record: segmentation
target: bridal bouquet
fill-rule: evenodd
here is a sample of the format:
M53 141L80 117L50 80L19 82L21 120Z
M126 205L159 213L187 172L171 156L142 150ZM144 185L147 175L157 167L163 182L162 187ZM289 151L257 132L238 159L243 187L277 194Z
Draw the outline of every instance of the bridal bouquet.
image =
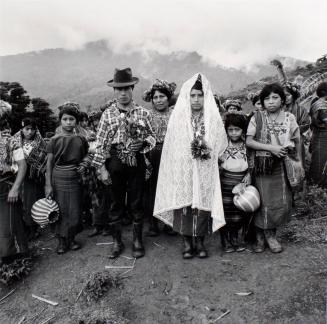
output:
M139 118L135 118L131 117L126 119L125 116L121 116L125 123L126 139L124 143L119 144L118 156L121 161L129 166L137 166L136 152L133 148L133 144L144 140L143 137L144 131L146 126L143 120Z
M192 157L195 159L203 160L207 160L211 158L210 152L211 150L208 146L204 138L204 134L201 134L200 132L196 132L193 140L191 143L191 149Z

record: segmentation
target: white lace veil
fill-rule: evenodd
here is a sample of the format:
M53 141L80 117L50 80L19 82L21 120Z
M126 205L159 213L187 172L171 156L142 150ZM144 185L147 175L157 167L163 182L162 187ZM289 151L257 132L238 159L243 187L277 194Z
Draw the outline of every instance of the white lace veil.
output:
M155 200L154 216L171 226L173 223L173 210L188 206L206 211L211 211L211 215L213 219L213 231L215 231L225 224L218 166L218 157L227 146L227 139L224 127L209 83L205 76L201 74L204 97L204 111L205 139L211 149L211 159L202 161L196 160L192 158L191 149L191 143L193 139L193 132L191 122L190 91L197 79L199 74L197 74L183 84L177 101L170 118L164 143L162 153Z

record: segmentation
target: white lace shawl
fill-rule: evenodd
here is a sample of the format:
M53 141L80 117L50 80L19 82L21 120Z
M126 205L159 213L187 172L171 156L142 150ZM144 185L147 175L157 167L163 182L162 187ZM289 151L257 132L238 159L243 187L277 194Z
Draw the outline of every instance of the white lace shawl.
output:
M183 84L177 101L170 118L164 143L162 153L155 200L154 216L171 226L173 223L173 210L189 206L206 211L210 211L213 219L213 232L222 227L225 223L221 192L218 164L218 157L224 150L227 146L227 138L223 124L209 83L205 76L201 75L204 94L204 113L205 139L211 149L211 159L203 161L193 159L191 152L191 143L193 139L193 133L191 121L190 92L199 74L197 74Z

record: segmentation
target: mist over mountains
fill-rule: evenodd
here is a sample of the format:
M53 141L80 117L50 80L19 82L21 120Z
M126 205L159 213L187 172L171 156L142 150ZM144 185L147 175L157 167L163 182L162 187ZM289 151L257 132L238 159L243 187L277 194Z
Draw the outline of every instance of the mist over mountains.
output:
M64 102L69 100L79 102L83 108L90 105L94 108L105 103L108 99L112 98L113 92L105 83L112 78L114 69L119 68L131 67L134 75L140 78L140 82L135 88L134 99L141 104L145 104L141 98L143 91L148 88L155 79L159 78L176 82L178 91L183 82L199 71L205 74L210 81L214 92L225 95L229 93L245 87L249 84L262 78L276 74L275 70L267 61L267 65L252 65L238 70L221 66L206 60L196 52L175 52L168 54L161 54L155 51L147 52L137 48L130 48L123 52L116 53L107 42L102 40L88 43L81 49L76 50L56 49L49 49L40 51L0 57L0 81L20 82L31 97L40 97L48 101L53 109ZM286 67L293 68L297 66L303 66L309 63L291 58L280 58Z

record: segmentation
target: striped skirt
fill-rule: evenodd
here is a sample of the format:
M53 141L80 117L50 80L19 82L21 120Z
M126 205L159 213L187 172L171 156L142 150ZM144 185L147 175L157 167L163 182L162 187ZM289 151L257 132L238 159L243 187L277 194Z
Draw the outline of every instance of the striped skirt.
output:
M207 211L197 210L199 209L193 209L189 206L175 210L174 211L173 226L173 230L178 233L185 236L204 236L212 233L212 222L211 213Z
M262 229L275 229L280 225L288 221L291 213L292 205L292 195L290 186L285 172L283 163L281 162L275 166L272 174L266 175L255 176L255 185L259 192L261 200L261 205L258 211L255 212L254 221L255 226Z
M312 155L310 168L309 173L309 177L313 183L327 188L327 130L319 130L315 129L312 138L311 146L312 148Z
M247 172L248 171L238 172L232 172L225 170L223 170L220 176L221 182L221 186L223 202L224 212L226 224L227 225L231 224L235 225L238 223L240 226L244 222L246 215L245 213L238 209L236 207L233 202L234 195L232 192L233 188L242 181Z
M67 238L72 238L82 230L81 216L82 212L82 189L81 178L76 170L76 166L69 165L67 166L55 166L52 175L52 181L54 192L54 197L59 206L60 214L59 221L54 224L55 233L59 236Z

